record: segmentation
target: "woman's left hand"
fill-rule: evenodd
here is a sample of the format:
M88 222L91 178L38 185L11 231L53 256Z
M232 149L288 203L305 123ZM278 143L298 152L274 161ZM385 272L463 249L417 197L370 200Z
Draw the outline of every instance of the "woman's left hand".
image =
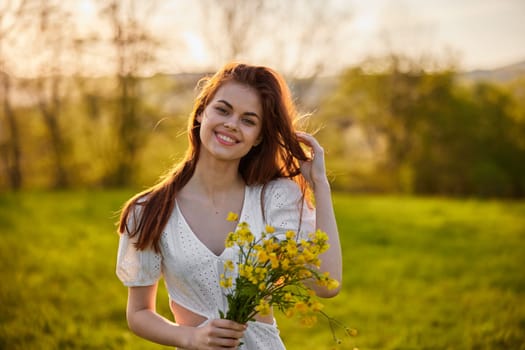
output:
M313 136L307 133L298 131L296 134L300 142L308 146L310 150L311 159L307 161L301 161L300 164L301 173L314 189L316 184L327 183L328 181L326 174L325 160L324 155L324 149Z

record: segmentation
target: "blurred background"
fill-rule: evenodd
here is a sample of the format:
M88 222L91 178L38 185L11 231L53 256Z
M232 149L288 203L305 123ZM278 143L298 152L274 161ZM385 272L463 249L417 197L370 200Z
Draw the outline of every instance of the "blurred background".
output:
M130 334L125 323L126 290L114 276L117 241L114 224L122 203L134 193L151 185L182 157L187 145L186 122L191 109L197 82L231 60L270 66L285 75L301 114L309 115L300 127L315 132L325 149L345 258L345 285L341 296L327 303L327 311L357 330L359 335L339 348L382 349L525 349L525 200L525 2L521 0L369 0L66 0L0 0L0 274L6 278L0 285L0 349L161 349ZM323 324L313 330L297 329L297 321L279 320L289 349L333 349L329 328ZM158 308L169 317L165 292L161 287Z
M312 113L306 128L317 131L327 151L334 187L347 191L388 192L513 197L525 196L525 63L525 4L521 1L395 1L306 0L194 1L10 0L0 4L0 151L0 189L92 187L149 185L181 156L186 144L184 125L192 105L196 82L231 59L272 66L286 76L302 113Z

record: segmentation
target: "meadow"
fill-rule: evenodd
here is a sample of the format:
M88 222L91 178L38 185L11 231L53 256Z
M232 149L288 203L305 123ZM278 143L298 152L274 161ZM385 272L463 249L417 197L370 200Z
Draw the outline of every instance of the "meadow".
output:
M344 343L335 346L329 327L322 319L313 328L305 328L296 320L278 316L282 336L289 350L322 349L480 349L525 349L525 201L512 201L334 194L334 198L344 253L344 289L337 298L324 300L326 313L359 331L356 337L345 337L338 331ZM133 192L124 190L96 191L33 192L9 193L0 194L0 349L169 349L142 340L128 331L125 319L126 289L115 276L115 262L118 237L115 232L118 208ZM162 287L157 302L159 312L169 316L166 292Z

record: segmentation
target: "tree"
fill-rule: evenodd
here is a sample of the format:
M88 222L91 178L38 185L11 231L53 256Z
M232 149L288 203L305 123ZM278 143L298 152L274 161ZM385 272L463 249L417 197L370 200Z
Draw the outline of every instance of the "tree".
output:
M428 75L420 68L416 67L405 69L410 66L407 58L395 54L384 58L384 62L373 64L384 67L382 71L370 73L365 72L366 66L349 69L341 75L339 87L334 96L323 104L328 106L324 118L334 126L325 132L341 132L340 127L349 128L362 128L368 136L368 143L371 148L378 146L377 152L387 151L386 156L377 157L375 166L381 167L381 173L388 175L389 188L399 191L411 191L413 179L411 161L420 150L422 133L427 127L427 121L424 117L424 110L431 101L428 97L443 89L440 84L449 84L451 74L445 72L439 76Z
M24 0L14 2L9 1L0 5L0 82L1 100L3 116L5 120L6 128L0 128L0 148L2 156L2 161L8 177L9 187L12 189L17 190L22 186L23 178L21 167L21 141L20 132L14 109L12 105L12 80L4 53L4 45L12 32L18 29L28 9L28 1Z
M53 171L52 187L63 188L70 185L68 175L67 163L70 150L70 146L63 129L62 120L62 111L67 92L65 79L67 62L64 56L74 40L71 36L73 31L69 16L60 6L58 2L47 1L39 4L38 9L38 20L35 24L38 33L37 38L33 43L34 47L40 47L40 63L36 77L32 80L31 89L36 102L36 106L42 117L48 134Z
M471 86L461 84L453 70L428 71L410 61L404 63L402 57L390 57L379 71L366 71L366 65L348 70L342 75L336 94L326 102L327 108L324 115L330 140L342 139L346 129L360 128L365 131L370 139L384 140L385 144L371 142L371 146L380 145L372 150L379 154L384 152L367 172L364 188L379 184L381 189L409 193L519 197L524 195L525 169L521 159L525 159L523 112L515 97L507 89L486 83L478 83ZM340 144L335 148L343 159L347 153L352 151L347 144ZM332 148L334 143L327 143L328 153ZM347 158L351 165L355 159Z
M147 135L142 124L144 116L140 112L141 94L139 87L139 77L146 67L154 61L154 50L158 44L157 40L148 30L146 26L147 13L137 13L137 4L134 0L124 1L112 0L105 4L102 11L103 15L107 18L111 26L112 34L111 43L115 52L117 65L116 70L116 77L119 89L117 105L113 122L115 150L113 150L114 158L105 180L106 184L119 186L128 185L132 182L133 172L139 150L145 143Z

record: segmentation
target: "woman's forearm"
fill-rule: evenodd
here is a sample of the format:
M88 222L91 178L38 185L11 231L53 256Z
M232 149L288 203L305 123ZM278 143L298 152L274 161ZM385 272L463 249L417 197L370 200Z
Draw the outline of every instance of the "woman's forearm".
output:
M144 309L128 313L127 317L128 325L132 332L141 337L162 345L173 346L179 348L191 348L191 339L192 327L181 326L161 316L155 312L149 309Z
M316 292L323 297L331 297L336 295L339 291L341 287L342 277L342 255L338 230L332 201L330 185L327 180L314 183L314 192L316 207L316 228L324 232L328 235L328 242L330 246L329 250L324 253L320 256L321 262L320 270L323 272L329 272L331 277L339 281L339 287L331 290L316 288Z

